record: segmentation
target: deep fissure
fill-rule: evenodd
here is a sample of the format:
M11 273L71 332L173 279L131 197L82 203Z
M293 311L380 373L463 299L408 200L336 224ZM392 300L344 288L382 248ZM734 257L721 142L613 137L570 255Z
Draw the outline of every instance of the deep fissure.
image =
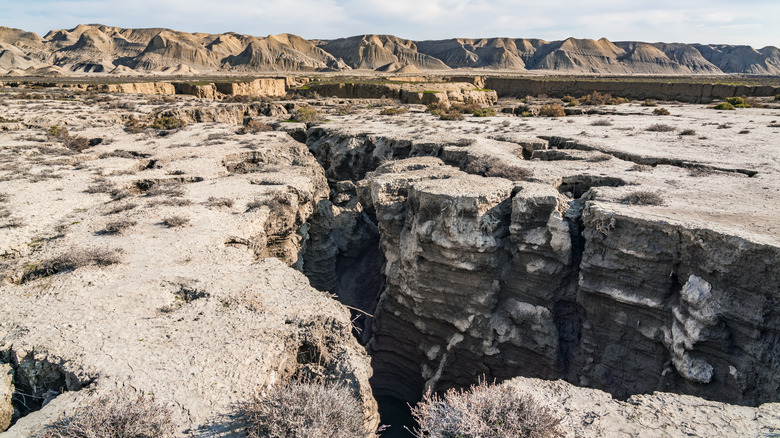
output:
M419 401L425 391L467 387L482 378L499 381L519 376L560 379L605 390L619 398L660 389L675 390L737 403L754 404L770 395L733 389L724 392L690 383L678 370L687 359L674 358L673 349L682 342L663 334L674 321L658 320L654 342L646 347L657 355L648 370L621 369L612 356L634 355L629 344L647 342L644 338L620 339L606 330L627 311L626 304L600 304L604 310L592 310L609 295L593 287L596 280L631 284L632 288L677 291L700 281L691 268L677 270L687 257L678 252L660 256L660 263L673 265L674 277L666 280L651 273L636 279L626 276L609 280L593 266L593 252L608 250L613 231L617 237L650 234L649 241L658 240L662 254L666 232L651 224L621 225L614 216L587 207L594 187L621 187L627 182L615 177L580 175L565 176L557 186L535 183L507 188L500 199L480 210L430 196L425 187L436 186L435 180L459 179L446 165L465 171L472 157L458 144L433 144L429 141L398 140L369 135L348 135L311 127L306 145L323 168L331 190L329 199L321 202L311 224L302 268L314 287L333 293L352 310L358 338L370 351L374 373L371 383L386 424L394 420L409 426L407 404ZM427 241L412 242L412 234L428 224L455 219L463 226L474 225L483 238L496 240L492 249L471 250L465 246L451 249ZM384 187L392 201L377 205L371 191ZM396 187L391 176L373 186L365 181L407 171ZM415 259L397 252L411 241L420 253ZM421 157L437 157L446 164L426 174L433 164ZM436 319L425 307L431 305L446 317ZM667 301L659 305L665 309L688 304ZM449 299L462 304L458 309L447 307ZM664 378L647 384L655 371ZM614 229L627 226L639 226L629 232ZM718 281L709 274L696 272L710 281ZM679 248L679 237L668 247ZM683 357L701 353L683 352ZM583 266L589 270L583 280Z

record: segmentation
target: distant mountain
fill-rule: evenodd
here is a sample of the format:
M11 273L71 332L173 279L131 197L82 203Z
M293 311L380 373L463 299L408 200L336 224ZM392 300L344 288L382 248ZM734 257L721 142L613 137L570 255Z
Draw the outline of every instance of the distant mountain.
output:
M223 72L344 71L353 69L409 73L469 68L518 72L533 70L579 74L713 74L732 73L780 76L780 49L770 46L757 50L747 46L634 42L611 42L604 38L598 40L573 38L550 42L538 39L491 38L474 39L456 38L447 40L413 41L390 35L362 35L332 40L307 40L291 34L272 35L260 37L231 33L218 34L190 33L161 28L128 29L99 25L80 25L72 29L51 31L43 37L31 32L0 26L0 74L20 75L44 72L129 74L160 72L183 74Z

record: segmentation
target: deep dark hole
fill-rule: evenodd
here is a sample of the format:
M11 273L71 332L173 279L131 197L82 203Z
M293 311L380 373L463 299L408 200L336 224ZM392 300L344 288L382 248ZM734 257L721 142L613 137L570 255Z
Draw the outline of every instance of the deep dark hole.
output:
M387 427L381 434L381 438L408 438L416 436L412 432L418 426L411 413L411 409L408 403L402 400L393 397L383 396L377 396L376 398L382 425Z

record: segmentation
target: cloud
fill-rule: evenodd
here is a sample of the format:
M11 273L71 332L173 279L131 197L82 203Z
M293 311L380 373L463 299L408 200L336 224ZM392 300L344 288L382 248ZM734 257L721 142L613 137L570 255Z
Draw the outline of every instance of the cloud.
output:
M756 0L737 3L725 0L664 0L627 2L614 0L575 2L560 0L395 0L141 0L121 2L98 0L0 0L0 8L3 12L3 25L44 33L51 29L69 28L82 23L99 23L123 27L166 27L185 31L218 33L230 31L258 35L288 32L308 38L335 38L367 33L387 33L411 39L439 39L457 37L486 37L497 36L542 38L548 40L563 39L570 36L585 38L605 37L614 41L627 40L748 44L756 46L780 45L780 27L773 22L780 13L780 2L773 0Z

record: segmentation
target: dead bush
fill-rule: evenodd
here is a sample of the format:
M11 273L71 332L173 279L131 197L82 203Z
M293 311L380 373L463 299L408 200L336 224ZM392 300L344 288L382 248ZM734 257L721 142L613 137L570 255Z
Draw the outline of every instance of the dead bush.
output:
M653 110L653 114L661 116L670 115L670 113L668 110L668 109L662 107L660 108L656 108Z
M596 120L591 123L592 126L612 126L613 124L610 120L604 119L598 119L600 120Z
M175 215L163 219L161 222L163 225L169 228L179 227L183 227L189 223L189 219L185 217L179 215Z
M137 204L131 202L129 203L123 204L116 206L109 210L104 214L108 215L115 214L126 211L130 210L137 207Z
M136 221L124 220L107 223L105 227L101 232L103 234L112 234L110 235L118 234L122 234L126 230L131 227L136 225Z
M250 120L236 132L241 135L249 133L254 133L272 131L273 129L271 126L263 122L256 120Z
M687 136L696 135L696 131L693 129L684 129L678 133L678 135L683 136Z
M229 198L222 197L222 198L213 197L209 197L206 204L210 207L224 207L231 208L234 204L234 200Z
M184 189L179 182L160 182L162 183L155 184L151 187L145 192L145 196L150 197L163 196L176 197L180 197L185 195Z
M165 438L174 436L175 426L172 420L171 413L168 409L142 394L137 395L128 390L118 390L109 394L95 398L75 409L74 413L60 419L46 429L43 434L43 438L149 438L154 437Z
M552 104L542 105L539 112L539 116L546 117L562 117L566 115L563 107L558 104L554 103Z
M443 397L428 393L418 405L412 409L412 414L420 426L415 435L419 438L448 438L452 437L475 438L500 438L511 437L548 438L562 436L559 427L560 420L547 408L540 405L529 395L510 385L489 385L483 381L467 390L452 389L446 392Z
M115 249L113 250L97 249L89 249L85 250L73 250L52 259L46 260L36 264L27 265L18 283L22 284L27 282L61 273L72 271L85 266L108 266L120 262L120 251Z
M675 128L671 126L663 124L653 124L645 129L646 131L653 132L670 132L675 130Z
M247 425L246 433L248 438L269 437L274 438L335 437L352 438L365 437L367 432L363 414L360 404L349 387L344 384L328 384L319 382L292 381L274 386L267 390L265 395L260 395L240 406L240 415Z
M609 94L594 91L579 99L580 105L606 105L613 97Z
M100 179L102 180L97 180L92 184L87 187L83 192L91 194L104 193L109 193L117 188L111 181Z
M621 202L631 205L662 205L664 202L662 197L657 194L653 192L645 191L635 191L630 193L621 199Z
M393 107L389 108L385 108L379 112L379 115L386 115L391 116L404 114L408 112L410 108L406 107Z
M180 129L188 124L183 120L178 118L165 116L163 117L159 117L154 120L150 126L152 129L163 130L173 130Z
M460 121L465 119L465 116L461 113L457 111L449 111L447 112L443 112L439 114L440 120L453 121Z

